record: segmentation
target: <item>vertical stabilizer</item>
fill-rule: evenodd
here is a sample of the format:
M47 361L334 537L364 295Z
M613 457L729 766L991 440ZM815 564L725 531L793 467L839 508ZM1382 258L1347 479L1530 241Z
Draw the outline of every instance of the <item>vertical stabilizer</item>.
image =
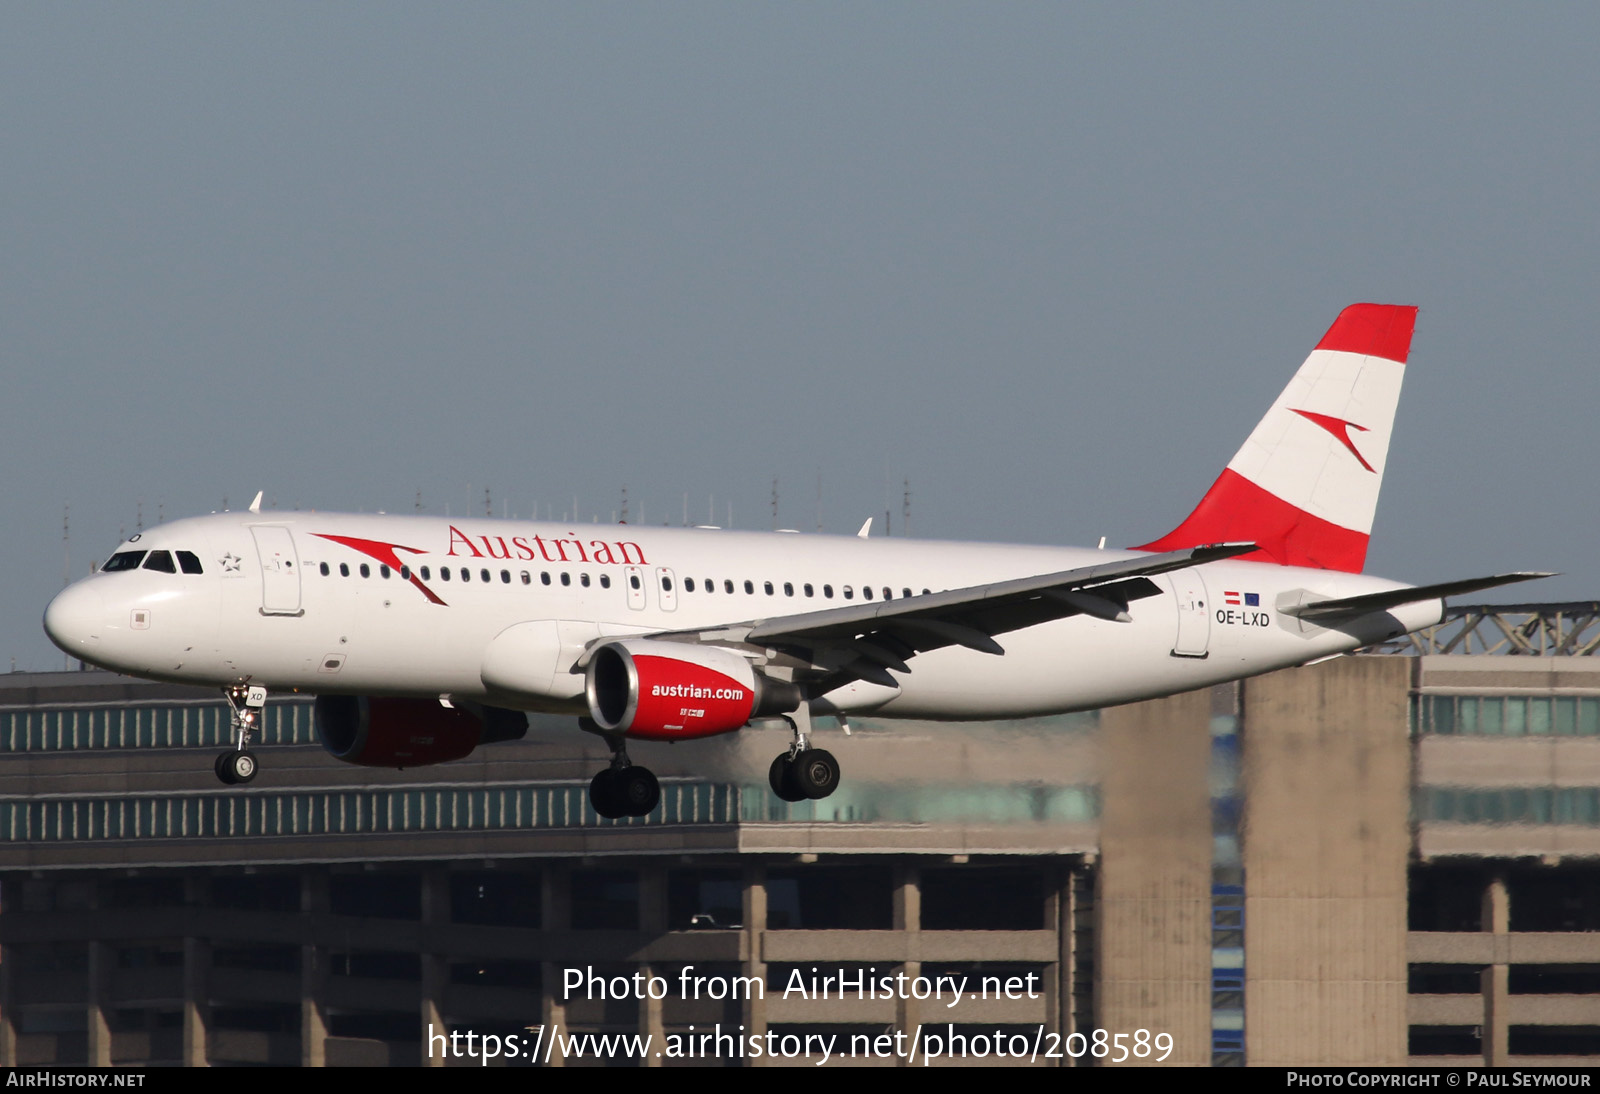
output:
M1411 306L1355 304L1344 310L1188 518L1172 532L1136 550L1166 551L1224 542L1255 542L1263 549L1243 559L1359 573L1364 564L1417 309Z

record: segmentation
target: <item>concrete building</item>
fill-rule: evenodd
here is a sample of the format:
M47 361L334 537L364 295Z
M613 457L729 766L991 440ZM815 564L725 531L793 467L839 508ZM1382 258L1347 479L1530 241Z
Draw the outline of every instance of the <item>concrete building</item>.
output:
M850 1063L895 1066L919 1027L959 1064L1038 1047L1037 1064L1086 1064L1125 1048L1131 1064L1584 1062L1600 1053L1600 707L1600 667L1585 636L1600 612L1552 606L1457 617L1403 647L1101 713L1005 725L882 724L831 742L847 778L834 798L789 806L766 791L765 768L788 734L764 728L649 754L664 783L662 807L643 820L601 821L584 796L604 751L565 720L537 721L525 741L487 747L461 763L397 772L344 767L319 750L305 700L274 701L265 727L262 777L246 788L220 786L209 763L227 733L219 697L97 673L12 674L0 687L0 1063L466 1063L464 1033L519 1039L512 1063L777 1064L815 1060L819 1044ZM548 1048L551 1029L563 1034L651 1035L650 1048L619 1042ZM905 998L895 985L937 985L932 998ZM1491 624L1509 636L1493 653L1481 649Z

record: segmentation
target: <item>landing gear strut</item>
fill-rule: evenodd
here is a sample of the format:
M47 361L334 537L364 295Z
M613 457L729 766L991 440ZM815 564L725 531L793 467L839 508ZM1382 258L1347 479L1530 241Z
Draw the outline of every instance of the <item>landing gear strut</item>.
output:
M234 748L219 754L214 764L214 771L223 784L247 784L255 778L258 770L257 760L249 749L250 739L255 730L266 699L265 687L236 684L224 689L224 695L230 707L231 715L230 723L236 743Z
M605 733L586 718L580 720L580 726L588 731L600 733L612 751L611 765L595 775L589 787L590 804L600 816L611 819L627 816L644 817L655 809L661 797L657 777L647 768L632 764L627 755L623 735Z
M840 769L837 761L829 751L809 747L810 717L808 704L802 704L793 714L783 716L794 732L794 739L788 751L775 758L769 770L769 784L777 797L789 802L826 798L836 790L840 781Z

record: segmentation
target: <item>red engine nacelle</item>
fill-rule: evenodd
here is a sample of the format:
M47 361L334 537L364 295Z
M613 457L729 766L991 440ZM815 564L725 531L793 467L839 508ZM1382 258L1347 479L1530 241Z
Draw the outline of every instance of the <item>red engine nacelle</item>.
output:
M444 707L437 699L420 699L323 695L315 700L314 722L319 741L328 752L341 761L366 766L399 768L428 765L463 758L481 744L518 739L526 733L527 717L521 712L489 707Z
M720 648L649 640L633 640L604 644L595 651L586 670L585 690L592 718L601 730L647 739L673 740L703 737L739 729L754 717L785 713L798 707L801 697L795 685L759 676L742 656Z

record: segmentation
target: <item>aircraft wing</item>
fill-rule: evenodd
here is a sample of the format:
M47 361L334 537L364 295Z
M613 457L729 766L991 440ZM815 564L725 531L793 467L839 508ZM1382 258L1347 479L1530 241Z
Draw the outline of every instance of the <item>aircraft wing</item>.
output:
M776 649L786 654L809 679L821 679L825 690L857 678L897 687L887 669L910 673L907 661L916 654L955 645L1000 656L1006 651L993 636L1081 613L1111 621L1127 621L1129 603L1161 593L1151 576L1254 552L1256 544L1215 544L978 586L763 619L709 629L655 633L649 638Z
M1523 581L1555 576L1547 572L1514 572L1432 585L1396 589L1344 598L1316 601L1282 609L1284 613L1309 621L1349 618L1412 603L1463 594Z

